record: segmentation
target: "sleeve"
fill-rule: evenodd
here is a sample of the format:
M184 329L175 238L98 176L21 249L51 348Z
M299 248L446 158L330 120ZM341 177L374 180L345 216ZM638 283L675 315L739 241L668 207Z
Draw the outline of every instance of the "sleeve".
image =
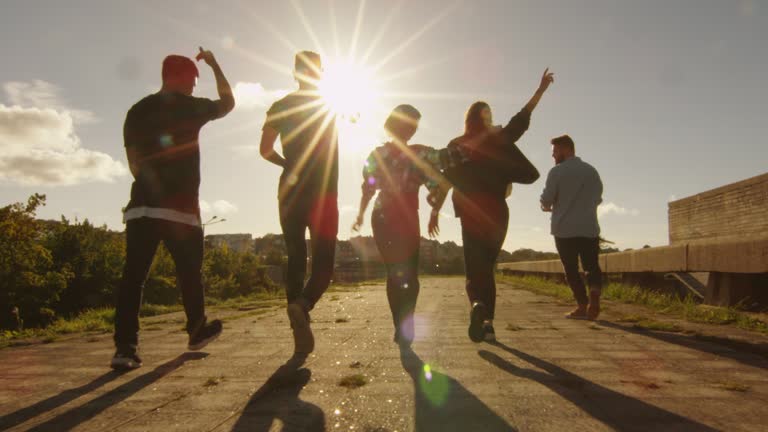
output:
M430 190L435 188L439 183L440 170L438 156L438 151L430 147L423 145L411 145L411 147L417 160L413 162L414 172L417 173L419 183L424 185Z
M221 113L218 104L214 101L210 99L204 98L195 98L195 107L194 107L196 116L200 119L201 123L204 124L210 121L217 119L221 117Z
M370 153L370 154L366 160L362 172L363 181L361 186L362 192L364 196L372 196L377 190L378 159L375 150Z
M553 206L557 198L557 170L554 168L549 171L546 181L545 188L540 198L541 204L547 207Z
M283 131L281 127L284 116L280 114L284 111L283 110L277 101L271 106L267 112L265 121L262 129L269 127L274 130L279 132Z
M530 184L534 183L540 176L539 171L522 152L515 143L509 142L505 151L505 168L507 181L511 183Z
M596 205L600 205L603 201L602 199L603 191L603 184L600 176L598 171L595 168L594 173L595 171L596 191Z
M502 131L505 138L505 144L511 144L517 142L520 138L528 129L530 122L531 113L524 109L523 109L512 117Z

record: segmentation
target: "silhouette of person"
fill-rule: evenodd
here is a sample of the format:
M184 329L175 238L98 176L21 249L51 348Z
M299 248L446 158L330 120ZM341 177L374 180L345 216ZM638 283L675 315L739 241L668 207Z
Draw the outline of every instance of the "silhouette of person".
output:
M321 57L312 51L302 51L295 55L294 76L300 88L279 100L269 108L261 136L260 151L263 158L283 168L279 181L278 200L280 220L288 255L286 289L288 303L287 312L293 331L296 354L308 354L314 350L314 337L310 328L309 313L327 289L333 276L335 248L338 226L337 190L338 186L338 136L335 117L316 89L322 73ZM311 243L311 275L305 286L307 251L305 234L309 228ZM274 145L279 135L282 146L282 156L275 151Z
M566 279L577 302L577 308L565 316L568 318L596 320L600 311L600 299L602 288L602 272L598 262L600 228L597 216L597 207L602 201L603 184L596 169L576 156L574 143L570 136L562 135L551 140L553 158L556 164L548 173L545 188L541 196L541 209L546 212L551 212L551 231L566 275ZM590 291L588 296L579 269L579 257L585 272Z
M408 142L416 132L421 115L417 109L410 105L399 105L391 113L385 123L385 129L391 139L370 153L363 169L362 195L358 215L352 229L357 232L362 225L365 211L371 199L379 191L371 217L371 222L375 241L387 270L387 294L395 329L394 342L409 345L414 339L414 313L420 286L418 276L420 234L418 192L422 184L432 191L440 186L440 176L436 167L438 163L438 151L423 145L409 145ZM430 236L436 235L437 231L431 231Z
M215 76L219 100L192 97L199 73L195 63L187 57L169 54L163 61L161 90L138 101L128 112L124 124L124 142L130 169L134 178L129 202L124 212L126 227L126 261L117 296L114 341L117 349L110 366L116 369L132 369L141 366L138 348L139 313L143 288L158 246L161 241L165 244L174 261L187 320L186 329L189 336L188 349L199 350L218 337L223 328L220 320L207 321L204 304L204 294L201 271L204 245L199 206L200 162L199 131L207 122L223 117L234 108L235 103L230 86L212 52L201 49L196 57L210 66Z
M522 110L503 127L493 125L492 113L488 104L482 101L473 103L465 115L465 134L452 140L440 156L443 173L454 187L452 199L455 212L461 223L466 275L466 289L471 305L469 336L475 342L496 340L493 322L495 312L496 290L494 270L508 227L509 211L506 201L511 183L531 184L539 178L539 172L522 153L515 143L528 129L531 114L542 96L554 79L548 68L542 75L538 89ZM437 225L438 214L433 213L429 226ZM445 196L436 199L441 203Z

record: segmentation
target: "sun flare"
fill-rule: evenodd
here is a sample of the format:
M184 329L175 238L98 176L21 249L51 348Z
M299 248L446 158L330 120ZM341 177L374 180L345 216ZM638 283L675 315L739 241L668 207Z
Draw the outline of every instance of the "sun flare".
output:
M325 62L323 76L319 83L319 92L332 112L354 124L362 119L370 119L380 108L380 95L372 71L363 65L344 60L336 61L332 60Z

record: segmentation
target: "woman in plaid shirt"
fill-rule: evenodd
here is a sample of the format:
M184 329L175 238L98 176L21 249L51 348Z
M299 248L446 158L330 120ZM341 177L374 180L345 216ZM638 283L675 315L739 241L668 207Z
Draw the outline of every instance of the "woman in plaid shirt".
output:
M395 328L394 341L402 345L410 345L414 338L414 311L419 291L418 268L420 237L418 192L422 184L430 190L430 197L441 187L441 177L439 173L437 151L425 145L409 145L408 141L416 132L421 115L417 109L410 105L398 105L385 122L385 128L391 139L371 152L365 163L363 170L362 196L357 219L352 228L358 232L363 223L363 216L370 201L379 190L371 218L374 238L387 270L387 294ZM437 234L436 227L430 230L430 236Z

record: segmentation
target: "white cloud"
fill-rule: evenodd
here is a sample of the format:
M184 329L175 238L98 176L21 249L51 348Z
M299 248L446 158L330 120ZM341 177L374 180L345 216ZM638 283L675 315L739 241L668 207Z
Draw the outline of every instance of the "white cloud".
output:
M610 214L621 215L637 216L640 212L636 209L628 209L620 206L612 202L608 202L602 204L598 206L597 212L599 217L605 216Z
M236 102L236 109L247 110L267 108L274 102L290 92L287 90L266 90L261 83L239 82L234 85L233 91Z
M52 108L9 106L0 103L0 179L25 185L70 185L93 181L113 182L115 178L128 174L124 165L105 153L83 148L74 128L75 120L71 111ZM46 86L33 85L29 93L23 93L24 86L13 83L9 92L14 103L27 102L38 104L55 103L45 91L37 91Z
M90 123L98 121L94 113L90 111L73 109L67 106L60 96L60 88L53 84L42 80L35 80L31 82L25 82L13 81L4 83L3 88L6 94L7 100L11 105L30 108L51 109L69 114L76 123Z
M239 210L237 206L225 200L218 200L210 204L204 200L200 200L199 203L201 213L214 213L217 215L224 215L236 213Z

